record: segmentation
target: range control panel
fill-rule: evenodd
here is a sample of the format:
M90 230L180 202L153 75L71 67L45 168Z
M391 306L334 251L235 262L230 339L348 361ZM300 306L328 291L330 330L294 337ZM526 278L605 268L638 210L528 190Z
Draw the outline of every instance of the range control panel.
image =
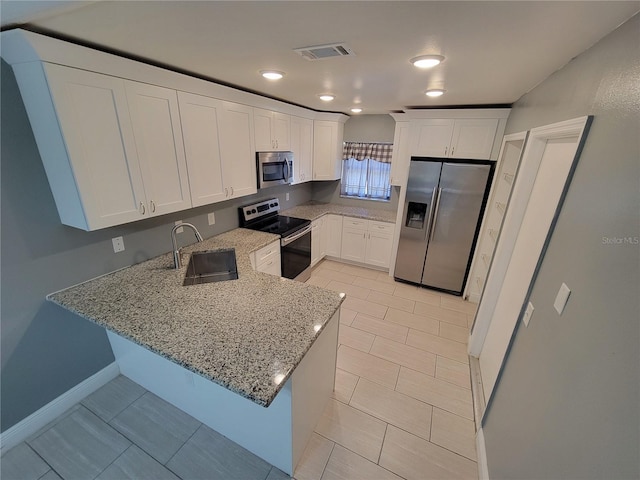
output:
M273 198L242 207L244 222L250 222L261 218L270 214L276 213L280 210L279 201L277 198Z

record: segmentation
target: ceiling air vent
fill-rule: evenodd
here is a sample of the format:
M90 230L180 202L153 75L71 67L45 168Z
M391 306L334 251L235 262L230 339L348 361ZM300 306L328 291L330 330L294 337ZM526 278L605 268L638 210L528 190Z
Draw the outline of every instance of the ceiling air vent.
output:
M293 49L304 58L309 61L342 56L353 56L356 54L347 45L340 43L331 44L315 46Z

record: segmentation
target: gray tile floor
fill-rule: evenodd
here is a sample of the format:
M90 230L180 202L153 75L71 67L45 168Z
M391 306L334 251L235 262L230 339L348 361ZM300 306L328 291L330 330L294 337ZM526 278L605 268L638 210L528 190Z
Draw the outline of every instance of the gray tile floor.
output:
M225 480L280 480L290 478L284 473L123 376L119 376L75 406L63 415L28 439L3 455L0 461L0 479L5 480L86 480L90 479L109 480L141 479L158 480L182 479Z

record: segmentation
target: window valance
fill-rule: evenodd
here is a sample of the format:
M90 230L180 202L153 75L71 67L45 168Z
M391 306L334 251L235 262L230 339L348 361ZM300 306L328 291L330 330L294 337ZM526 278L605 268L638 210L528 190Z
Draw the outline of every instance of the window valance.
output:
M383 163L391 163L393 144L387 143L375 143L353 142L345 142L343 148L343 160L356 159L354 160L361 161L371 159Z

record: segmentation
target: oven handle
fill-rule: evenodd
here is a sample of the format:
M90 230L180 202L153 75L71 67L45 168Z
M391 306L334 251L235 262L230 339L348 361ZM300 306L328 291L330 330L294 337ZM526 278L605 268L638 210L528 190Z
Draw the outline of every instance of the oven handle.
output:
M285 246L291 243L310 232L312 228L311 225L306 226L302 231L291 236L286 237L281 239L281 246Z

